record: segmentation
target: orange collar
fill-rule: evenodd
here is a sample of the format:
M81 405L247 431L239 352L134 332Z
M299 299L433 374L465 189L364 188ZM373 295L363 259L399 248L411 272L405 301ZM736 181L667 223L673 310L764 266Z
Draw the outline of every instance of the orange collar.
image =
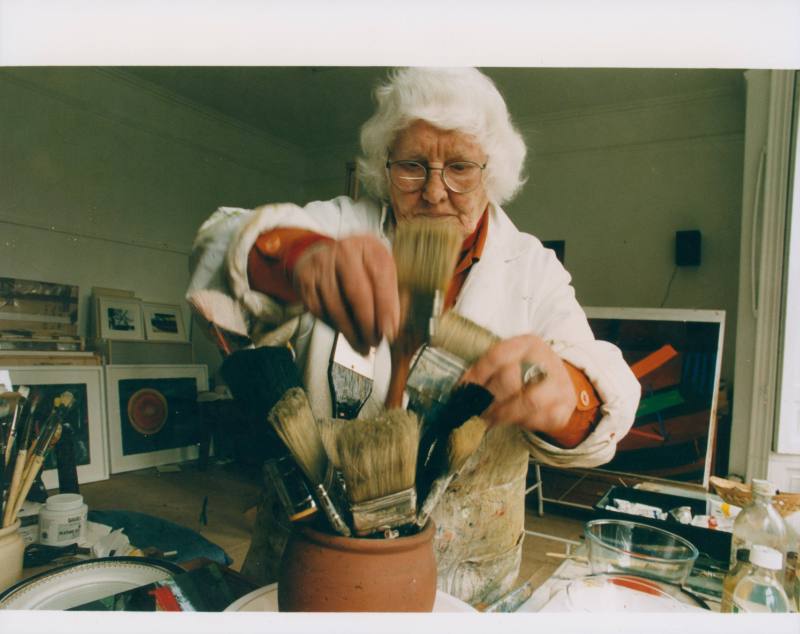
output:
M479 260L483 251L488 233L488 209L481 217L474 231L463 241L458 263L455 270L456 275L465 271L475 262Z

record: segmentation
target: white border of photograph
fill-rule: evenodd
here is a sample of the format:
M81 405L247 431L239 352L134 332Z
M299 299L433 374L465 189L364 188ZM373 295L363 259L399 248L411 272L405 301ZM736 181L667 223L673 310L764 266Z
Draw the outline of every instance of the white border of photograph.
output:
M102 366L11 366L3 368L10 372L12 382L19 386L85 384L89 437L90 463L76 467L79 484L109 479L105 417L105 396ZM58 488L58 477L56 468L43 471L42 475L45 486L50 490Z
M207 366L202 364L184 364L182 365L107 365L105 375L106 382L108 433L111 474L161 465L182 462L198 458L198 446L194 444L182 447L124 456L122 449L122 438L118 381L129 379L196 378L198 394L208 389L208 373Z
M111 340L130 340L141 341L145 340L143 326L141 301L134 299L130 299L119 297L100 296L96 297L97 305L96 313L98 324L97 333L100 338ZM129 330L117 330L111 327L107 318L108 309L130 310L133 328Z
M143 302L142 307L146 338L153 341L176 342L186 342L186 334L181 309L179 305L153 303ZM153 318L156 313L164 313L168 314L173 318L176 328L176 332L162 331L153 325Z

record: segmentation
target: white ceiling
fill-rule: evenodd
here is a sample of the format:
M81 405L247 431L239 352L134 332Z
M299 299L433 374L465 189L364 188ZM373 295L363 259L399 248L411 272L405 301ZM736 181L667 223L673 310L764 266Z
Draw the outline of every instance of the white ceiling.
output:
M306 148L356 142L358 128L372 112L371 91L387 70L379 67L126 67L126 72L185 98L265 131L282 140ZM493 78L508 102L513 118L524 119L561 111L709 91L744 91L742 71L711 69L608 69L488 68L483 70Z

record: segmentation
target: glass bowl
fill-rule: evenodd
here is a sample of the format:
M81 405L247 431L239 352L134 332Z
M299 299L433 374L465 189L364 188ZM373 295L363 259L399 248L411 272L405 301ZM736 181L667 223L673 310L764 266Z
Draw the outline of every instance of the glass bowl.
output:
M584 526L590 566L593 574L622 572L681 585L687 579L699 554L697 548L687 540L668 531L636 522L608 519L588 521Z

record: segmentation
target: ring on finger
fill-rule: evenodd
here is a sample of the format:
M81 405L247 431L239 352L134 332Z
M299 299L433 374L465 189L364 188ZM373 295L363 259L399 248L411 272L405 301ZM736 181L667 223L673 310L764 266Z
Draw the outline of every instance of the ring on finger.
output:
M547 377L547 372L542 366L536 363L522 362L521 365L521 377L523 386L538 384Z

